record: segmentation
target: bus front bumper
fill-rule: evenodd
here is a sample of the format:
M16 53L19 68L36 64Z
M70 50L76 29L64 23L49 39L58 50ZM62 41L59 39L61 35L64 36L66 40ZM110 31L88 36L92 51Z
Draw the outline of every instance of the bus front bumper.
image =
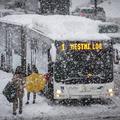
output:
M110 98L116 96L117 96L118 93L116 93L118 92L112 89L108 89L107 91L102 93L102 92L99 91L95 92L82 92L78 95L79 94L69 94L71 93L67 94L63 93L59 90L55 93L57 94L54 94L54 99L75 99L90 98Z

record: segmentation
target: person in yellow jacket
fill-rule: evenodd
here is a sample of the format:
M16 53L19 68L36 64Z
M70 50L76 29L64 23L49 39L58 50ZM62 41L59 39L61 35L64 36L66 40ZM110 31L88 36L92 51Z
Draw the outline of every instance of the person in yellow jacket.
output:
M28 76L34 72L34 73L38 73L38 70L36 66L34 65L32 66L32 70L30 70L30 65L28 63ZM30 92L28 90L27 95L27 100L26 104L29 104L30 96ZM36 96L36 92L33 92L33 104L35 104Z

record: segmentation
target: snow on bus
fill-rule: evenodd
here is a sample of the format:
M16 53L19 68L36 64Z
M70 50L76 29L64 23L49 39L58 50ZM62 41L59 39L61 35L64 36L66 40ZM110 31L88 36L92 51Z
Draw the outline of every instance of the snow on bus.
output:
M12 15L1 18L0 19L0 35L2 39L0 40L1 44L2 50L0 53L0 55L4 55L5 57L4 63L3 66L3 70L12 71L12 70L14 71L17 66L22 64L22 58L25 58L26 60L26 70L29 63L31 67L34 63L37 66L39 71L43 73L46 73L47 71L47 58L46 54L45 54L50 45L51 41L51 40L47 38L47 37L37 33L29 29L28 26L32 24L32 21L35 16L38 16L36 15ZM21 56L21 50L24 50L25 56ZM22 49L23 47L23 45L22 44L25 39L26 43L24 47L26 48ZM6 40L7 42L7 47L6 44ZM44 48L46 47L47 49ZM40 61L42 62L39 62Z
M46 17L46 21L45 19L37 18L34 19L32 29L44 34L48 37L54 40L48 55L49 59L48 72L49 72L51 76L50 81L47 86L46 91L47 96L52 99L62 100L67 99L71 99L94 98L109 98L115 95L114 91L113 68L113 59L114 55L113 51L113 46L112 42L108 36L106 35L99 34L97 28L100 23L99 21L94 21L83 18L70 16L56 16L52 17L52 16L49 17L49 21L47 21L47 15Z
M40 72L43 68L50 74L49 77L48 82L46 86L45 93L49 98L62 100L65 99L72 99L91 98L108 98L114 95L114 91L113 68L113 56L114 58L113 49L113 45L110 38L106 35L101 35L103 34L98 33L98 25L101 21L95 21L85 18L74 16L50 15L51 16L31 15L21 15L17 16L6 17L0 20L7 23L20 24L28 29L26 35L29 39L27 39L26 59L27 63L34 64L38 67ZM27 24L27 20L29 21Z
M50 38L54 40L72 40L70 41L79 40L91 40L104 39L108 39L108 37L104 35L99 34L98 31L98 25L102 22L100 21L94 21L86 18L75 16L69 16L56 15L52 16L37 16L33 19L32 28L41 32L42 33L43 33Z

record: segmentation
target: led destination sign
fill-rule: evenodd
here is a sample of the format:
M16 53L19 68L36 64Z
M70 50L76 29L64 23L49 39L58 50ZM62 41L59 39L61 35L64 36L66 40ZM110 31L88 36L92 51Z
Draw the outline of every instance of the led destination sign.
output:
M68 47L67 47L69 50L73 50L77 51L82 50L99 50L103 49L103 44L99 42L95 42L97 43L69 43ZM66 49L66 46L63 42L61 45L61 50L65 50Z

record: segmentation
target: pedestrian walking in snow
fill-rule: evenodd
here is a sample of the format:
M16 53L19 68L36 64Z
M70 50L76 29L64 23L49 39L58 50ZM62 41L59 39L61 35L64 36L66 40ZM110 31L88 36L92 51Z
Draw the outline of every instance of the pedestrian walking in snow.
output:
M0 66L3 71L5 68L5 58L4 54L1 54L1 66Z
M15 73L12 79L12 81L16 87L17 88L16 91L16 96L14 101L13 102L13 115L14 115L18 114L16 112L17 108L19 108L19 114L22 114L23 100L24 92L24 88L25 80L22 73L22 67L20 66L18 66L15 71Z
M31 75L32 74L32 70L31 69L30 64L28 64L27 71L27 76Z
M33 73L38 73L38 70L36 66L34 65L32 66L32 70L27 69L30 70L28 72L28 76L32 73L35 72ZM27 100L26 104L29 104L30 96L30 92L27 92ZM33 92L33 104L35 104L36 96L36 92ZM32 71L33 72L31 72L31 71Z

